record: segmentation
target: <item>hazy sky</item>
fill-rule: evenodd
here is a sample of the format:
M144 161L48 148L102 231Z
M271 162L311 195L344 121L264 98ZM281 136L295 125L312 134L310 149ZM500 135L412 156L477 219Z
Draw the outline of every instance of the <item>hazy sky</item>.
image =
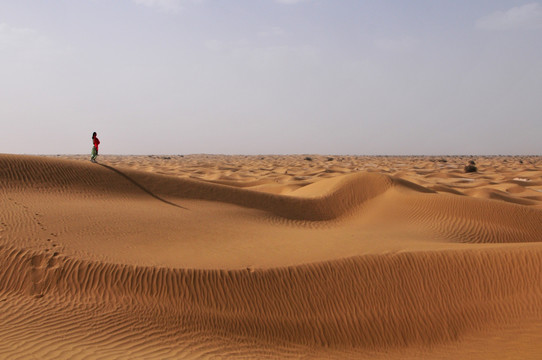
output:
M308 0L0 0L0 120L2 135L0 153L55 154L90 153L92 132L97 130L102 154L177 154L200 153L248 154L320 153L325 154L542 154L542 2L487 0L416 1Z

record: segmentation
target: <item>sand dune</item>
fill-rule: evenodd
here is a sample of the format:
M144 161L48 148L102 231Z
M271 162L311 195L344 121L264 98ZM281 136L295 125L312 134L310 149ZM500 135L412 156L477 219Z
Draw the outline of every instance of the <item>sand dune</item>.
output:
M439 192L462 192L467 189L481 189L485 188L503 191L514 198L535 197L542 193L542 159L535 156L513 157L439 157L341 156L307 156L301 155L279 156L232 156L210 155L191 155L187 156L105 156L102 161L112 166L207 181L243 188L284 194L325 178L330 178L352 173L367 172L375 172L403 179ZM479 172L465 174L463 168L471 159L476 160ZM71 156L62 158L69 159L88 160L86 156ZM538 200L533 206L542 209L542 203ZM516 190L520 187L526 189L526 194ZM276 191L279 186L283 186L283 191Z
M478 158L479 173L465 174L460 169L466 158L421 158L272 156L102 157L102 164L93 164L80 157L45 157L0 155L1 215L0 232L0 358L252 358L511 358L540 358L542 339L542 161L538 158Z

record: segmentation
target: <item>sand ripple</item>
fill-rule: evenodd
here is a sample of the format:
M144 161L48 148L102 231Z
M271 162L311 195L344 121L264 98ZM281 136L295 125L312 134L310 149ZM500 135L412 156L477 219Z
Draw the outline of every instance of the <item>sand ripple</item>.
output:
M204 180L131 168L109 162L103 166L71 160L7 155L0 155L0 174L2 214L0 231L0 358L132 359L137 358L409 358L486 357L489 351L479 344L492 344L492 358L521 354L521 358L537 358L542 340L542 212L535 203L517 201L513 194L522 194L528 181L509 179L511 196L501 190L462 189L450 185L414 183L408 173L400 177L384 172L348 171L334 163L320 180L287 185L282 191L262 191L263 180L237 187L223 179ZM493 339L501 331L521 340L514 344ZM274 175L272 165L255 161L258 171ZM234 172L235 165L224 163L219 171ZM426 168L414 169L426 177ZM275 158L276 166L285 164Z

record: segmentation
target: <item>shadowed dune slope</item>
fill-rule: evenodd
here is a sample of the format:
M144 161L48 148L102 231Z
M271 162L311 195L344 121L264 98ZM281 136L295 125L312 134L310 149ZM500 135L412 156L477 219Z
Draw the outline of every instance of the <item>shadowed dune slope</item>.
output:
M0 155L0 193L3 210L0 222L0 358L84 359L185 358L401 358L406 352L426 354L429 358L445 358L450 344L469 344L474 337L493 339L504 327L521 340L512 348L507 342L494 341L497 357L537 358L542 341L542 240L542 210L498 200L439 193L402 179L377 173L358 173L322 179L282 195L184 178L109 166L43 157ZM484 348L471 348L457 357L486 358Z

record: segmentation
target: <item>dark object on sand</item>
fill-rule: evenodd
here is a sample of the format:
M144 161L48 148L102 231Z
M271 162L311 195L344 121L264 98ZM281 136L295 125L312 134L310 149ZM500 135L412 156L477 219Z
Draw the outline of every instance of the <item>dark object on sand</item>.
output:
M477 172L477 167L475 166L475 162L471 160L468 165L465 166L464 170L466 173Z
M305 157L304 160L310 161L314 160L310 157Z

